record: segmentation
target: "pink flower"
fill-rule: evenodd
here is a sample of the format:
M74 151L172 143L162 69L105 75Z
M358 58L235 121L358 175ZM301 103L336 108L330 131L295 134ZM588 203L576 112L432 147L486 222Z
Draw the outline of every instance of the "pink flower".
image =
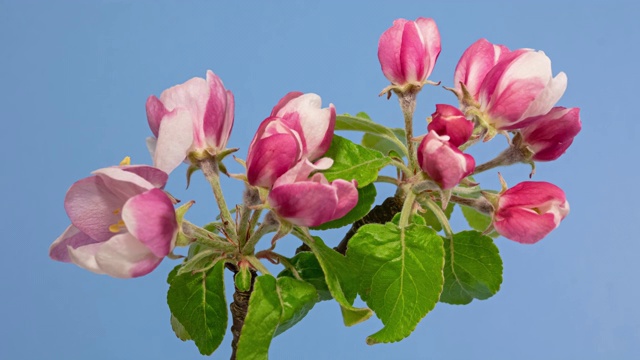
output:
M462 153L459 149L451 144L447 135L439 136L435 131L431 130L423 139L418 148L417 154L418 162L423 171L429 175L444 190L450 189L454 187L464 178L472 173L475 167L475 162L472 156L467 154Z
M119 166L96 170L94 175L78 181L71 186L65 198L65 208L72 224L51 245L49 252L51 258L58 261L71 262L87 270L120 278L138 277L147 274L157 267L162 260L173 248L178 229L173 205L170 199L161 189L167 181L167 173L149 166Z
M581 123L579 113L579 108L573 108L555 107L547 114L526 120L531 124L520 131L524 141L534 153L532 159L536 161L551 161L560 157L572 143L574 138L581 129Z
M448 135L450 138L449 143L453 146L458 147L469 140L474 130L474 125L472 121L467 120L464 114L457 108L450 105L442 104L436 104L436 111L432 115L432 120L428 125L428 131L434 131L439 135Z
M432 71L441 50L440 35L434 20L420 17L415 21L400 19L395 20L392 27L385 31L380 38L378 48L378 56L384 76L394 85L403 86L409 84L421 87Z
M328 169L334 161L328 158L322 158L314 164L304 159L276 180L268 197L268 202L272 208L279 216L296 225L312 227L340 218L347 214L358 202L357 184L355 180L350 182L339 178L330 184L322 173L316 173L309 179L309 175L314 171Z
M525 119L545 114L550 111L563 94L567 84L567 76L561 72L556 77L552 77L551 60L541 51L535 51L528 49L522 49L511 52L504 46L493 45L481 39L465 51L457 66L454 80L459 89L459 82L463 82L471 94L480 106L480 110L488 116L487 122L491 124L498 130L512 130L521 128L527 125ZM465 107L469 106L466 99L461 99Z
M146 105L148 122L155 138L148 138L148 145L152 154L155 166L168 173L172 171L191 154L197 158L201 158L208 155L214 155L225 149L234 121L234 98L232 93L224 88L222 81L212 71L207 71L206 80L201 78L192 78L183 84L172 87L162 92L159 99L153 95L148 98Z
M499 198L497 208L494 213L493 224L497 232L509 239L522 243L529 244L536 243L557 227L569 212L569 206L564 193L558 186L545 182L526 181L518 184L502 193Z
M273 109L270 117L264 120L261 124L249 147L247 162L247 175L249 183L254 186L271 187L276 179L293 167L297 162L304 158L314 161L319 158L329 149L333 135L336 117L335 107L331 104L326 108L321 108L321 98L315 94L303 94L299 92L292 92L284 96Z

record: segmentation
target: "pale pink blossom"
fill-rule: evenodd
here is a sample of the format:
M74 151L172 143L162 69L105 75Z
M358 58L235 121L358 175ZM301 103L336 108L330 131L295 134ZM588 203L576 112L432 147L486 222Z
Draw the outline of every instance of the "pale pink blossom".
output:
M164 257L170 253L175 244L178 227L172 202L162 189L167 181L167 173L149 166L119 166L97 170L92 175L73 184L65 196L65 209L72 223L51 246L49 252L52 259L64 262L70 262L95 273L121 278L137 277L147 274L157 267Z

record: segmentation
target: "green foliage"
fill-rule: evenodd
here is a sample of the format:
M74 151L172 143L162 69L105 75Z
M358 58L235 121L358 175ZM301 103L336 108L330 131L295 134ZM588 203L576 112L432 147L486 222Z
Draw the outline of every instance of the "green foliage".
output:
M344 256L332 249L326 246L322 240L318 237L313 237L313 241L307 239L305 242L313 251L325 275L325 280L331 294L336 301L340 304L343 316L343 320L346 326L351 326L368 319L372 314L371 310L367 308L355 308L352 305L357 293L358 279L359 275L351 264Z
M361 112L354 116L347 114L338 115L336 118L336 123L335 130L360 131L365 133L379 136L394 144L402 156L406 156L407 152L406 145L403 141L398 139L397 130L395 131L387 127L372 121L366 113Z
M315 255L311 252L300 252L289 260L296 270L301 278L315 287L320 301L333 299L326 282L324 273ZM284 269L277 277L289 277L294 278L292 271L288 269Z
M183 327L185 332L193 339L201 354L206 355L213 353L220 344L227 329L227 323L228 317L223 278L224 262L220 261L206 272L177 274L177 268L170 273L168 280L170 285L167 297L167 301L172 314ZM176 332L178 337L183 338L185 333Z
M361 145L370 149L376 150L388 156L395 155L400 156L407 150L399 146L398 142L392 141L386 137L377 134L365 133L362 138ZM392 128L390 129L401 143L406 146L405 142L406 142L405 130L400 128Z
M393 342L401 340L409 335L424 316L433 309L439 298L443 284L444 249L441 237L432 229L424 225L415 223L402 228L392 223L382 224L369 224L360 228L354 237L350 240L347 257L352 264L357 265L356 273L359 279L358 293L382 321L384 325L382 329L367 338L367 343Z
M268 351L272 338L281 333L292 326L304 317L317 301L317 295L314 287L306 282L286 277L276 279L270 275L263 275L256 278L254 289L249 301L248 310L237 347L237 358L255 360L268 358Z
M366 215L370 210L375 200L376 194L377 196L375 185L372 183L358 189L358 202L354 208L341 218L334 220L312 228L314 230L324 230L338 228L352 224Z
M390 158L383 155L377 151L368 149L349 140L340 136L334 135L331 145L325 156L334 160L333 165L323 173L330 182L336 179L344 179L350 181L355 179L358 183L358 187L361 188L375 181L377 178L379 170L391 162Z
M491 216L483 213L481 213L470 207L464 206L460 206L463 214L468 223L473 229L483 232L492 224L492 220ZM499 237L498 233L494 231L487 235L493 238Z
M432 227L435 231L442 231L442 226L440 222L431 210L425 208L425 212L420 214L425 220L427 225ZM449 220L454 209L455 205L454 203L450 202L444 210L443 210L447 218ZM440 202L435 202L440 206L441 206Z
M476 231L464 231L454 235L453 242L447 238L443 238L446 254L444 272L445 284L439 301L451 304L468 304L474 299L484 300L497 293L502 282L502 262L499 252L492 239Z
M183 341L192 340L191 336L188 333L184 327L173 314L172 314L170 318L170 322L173 330L176 335L179 339Z

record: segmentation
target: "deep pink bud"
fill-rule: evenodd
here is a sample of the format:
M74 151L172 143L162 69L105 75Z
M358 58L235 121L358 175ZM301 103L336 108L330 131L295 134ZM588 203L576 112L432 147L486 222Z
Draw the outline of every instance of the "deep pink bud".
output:
M422 170L426 173L445 190L453 188L464 178L472 173L475 167L475 161L472 156L461 152L458 148L450 143L448 135L440 136L434 131L430 131L423 139L418 148L417 155L418 161Z
M380 38L378 48L378 56L384 75L392 84L402 86L408 84L421 86L431 73L441 50L440 35L434 20L420 17L415 21L400 19L395 20L393 26L384 32Z
M355 180L351 182L339 179L329 183L323 174L317 172L309 179L309 175L314 171L328 169L334 161L325 157L313 164L305 159L278 178L269 194L268 201L273 210L281 217L296 225L312 227L340 218L347 214L358 202L357 184Z
M297 92L292 92L284 96L274 108L270 117L263 121L259 128L250 145L247 160L247 179L252 186L271 187L276 179L293 167L301 159L306 158L312 161L322 156L328 149L331 143L335 126L336 115L334 105L330 104L328 108L321 108L321 98L315 94L304 94Z
M551 161L560 157L572 143L574 138L581 129L581 124L579 112L579 108L573 108L555 107L547 114L525 120L531 124L521 130L523 140L530 148L534 153L532 159L536 161Z
M170 88L162 92L160 98L153 96L149 97L146 104L148 123L155 137L148 139L148 146L152 154L155 166L169 173L185 160L190 153L202 154L207 153L213 155L225 149L233 126L234 118L234 98L232 93L225 88L220 78L211 71L207 71L206 80L201 78L193 78L184 83Z
M497 232L509 239L526 244L536 243L557 227L569 212L569 205L562 189L550 183L527 181L518 184L502 193L499 198L497 208L494 213L493 224Z
M174 247L178 226L172 202L161 189L167 181L167 174L151 166L120 166L96 170L94 175L78 181L71 186L65 198L65 208L72 223L50 247L50 257L56 261L70 262L95 273L121 278L138 277L151 272Z
M442 104L436 104L436 110L432 115L432 120L428 125L428 131L434 131L439 135L448 135L450 138L449 143L454 146L458 147L468 141L473 133L474 125L472 121L467 120L463 113L457 108L450 105Z

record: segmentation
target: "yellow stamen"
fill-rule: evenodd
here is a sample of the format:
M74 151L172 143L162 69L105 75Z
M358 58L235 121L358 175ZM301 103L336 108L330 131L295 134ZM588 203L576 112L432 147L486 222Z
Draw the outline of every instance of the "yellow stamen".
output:
M130 157L128 156L126 156L120 163L119 165L121 166L130 165L131 161Z
M109 231L113 233L117 233L121 231L125 226L124 222L121 220L114 224L113 224L108 227Z
M120 209L116 209L111 212L115 215L118 215L120 213Z

